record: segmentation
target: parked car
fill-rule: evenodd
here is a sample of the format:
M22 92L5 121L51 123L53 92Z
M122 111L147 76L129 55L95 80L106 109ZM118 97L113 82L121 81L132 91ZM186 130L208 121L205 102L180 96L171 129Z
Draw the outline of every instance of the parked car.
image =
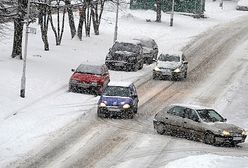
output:
M172 79L175 79L186 78L187 76L188 63L184 54L180 52L181 53L173 54L160 54L156 63L156 65L154 69L153 70L153 79L161 78L164 77L168 77Z
M236 9L239 10L248 11L248 0L239 0L237 3Z
M230 144L235 145L244 142L247 136L245 130L234 125L226 123L226 119L225 119L218 113L214 109L203 107L191 105L183 105L177 104L179 105L171 105L165 110L158 112L155 116L153 122L155 130L160 134L167 134L181 136L189 138L196 140L202 141L208 144L218 145L225 144Z
M105 62L105 63L109 69L113 69L115 68L121 70L125 70L132 71L130 70L136 71L143 68L143 62L144 64L143 57L143 51L141 45L136 41L122 42L118 42L118 41L114 43L114 45L109 50L109 52L106 57Z
M157 44L154 39L147 37L137 37L133 39L139 41L142 47L143 51L143 53L144 63L151 64L157 59L158 52L158 48Z
M138 103L139 101L137 93L135 86L132 82L110 82L104 91L100 98L98 102L98 106L97 113L99 117L110 117L114 116L124 118L133 118L134 114L137 113L138 107Z
M72 69L73 73L74 72L71 77L69 83L69 91L77 92L81 91L92 92L97 94L101 94L102 92L106 87L110 80L109 72L107 66L104 64L100 65L96 65L80 64L75 71L75 69Z

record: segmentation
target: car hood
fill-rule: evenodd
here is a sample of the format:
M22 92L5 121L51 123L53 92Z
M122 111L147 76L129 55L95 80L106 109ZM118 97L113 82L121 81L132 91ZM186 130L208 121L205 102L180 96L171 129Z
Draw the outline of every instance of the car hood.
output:
M133 100L131 98L127 97L111 96L103 96L105 95L101 96L100 101L101 102L106 102L106 105L109 106L120 106L126 104L132 104L133 102Z
M242 129L237 126L235 126L235 125L224 122L218 122L214 123L208 123L209 126L215 129L228 131L230 132L234 132L238 133L239 131L241 134L242 130Z
M81 82L90 83L96 82L96 83L102 79L102 76L93 74L89 74L77 73L77 72L73 74L71 78L71 80L76 80Z
M142 47L143 49L143 53L146 54L147 54L151 53L153 49L151 48L146 47Z
M127 51L115 51L114 54L116 56L120 55L123 56L127 57L131 56L136 55L136 53Z
M157 61L157 66L160 68L177 69L176 68L180 67L181 63L180 62L176 62L162 61Z

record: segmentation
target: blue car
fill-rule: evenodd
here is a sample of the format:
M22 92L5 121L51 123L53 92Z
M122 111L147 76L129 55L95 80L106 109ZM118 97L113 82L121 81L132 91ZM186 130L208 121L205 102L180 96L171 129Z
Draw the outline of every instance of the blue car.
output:
M133 118L134 114L137 113L138 107L138 101L139 103L137 92L135 87L133 83L129 82L110 82L103 92L98 102L98 106L97 113L98 117L110 117L114 116L122 118Z

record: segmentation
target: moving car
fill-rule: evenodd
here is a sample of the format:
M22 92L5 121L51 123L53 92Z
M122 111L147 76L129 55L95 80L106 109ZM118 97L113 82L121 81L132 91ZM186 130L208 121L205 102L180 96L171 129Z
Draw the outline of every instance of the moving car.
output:
M244 142L247 136L245 130L234 125L226 123L226 119L225 119L218 113L214 109L203 107L191 105L186 105L176 104L170 106L165 110L158 112L155 116L153 122L155 130L160 134L167 134L181 136L189 138L196 140L202 141L208 144L218 145L225 144L230 144L235 145Z
M172 79L175 79L186 78L187 76L188 63L184 54L180 52L181 53L173 54L160 54L156 63L156 65L154 69L153 70L153 79L161 78L164 77L168 77Z
M143 55L143 51L141 45L137 42L139 41L120 42L116 41L112 47L113 48L110 48L105 60L105 63L109 69L115 69L131 71L136 71L143 68L143 62L144 64Z
M147 37L137 37L133 39L139 41L142 47L143 51L143 53L144 63L151 64L157 59L158 52L158 48L157 44L154 39Z
M101 94L109 82L110 80L109 72L107 66L104 64L100 65L96 65L80 64L75 71L75 69L72 69L73 73L74 72L71 77L69 83L69 91L75 92L84 91L89 92L93 92L97 94Z
M133 83L131 82L110 82L104 91L100 98L98 102L98 106L97 113L99 117L110 117L115 116L123 118L133 118L134 114L137 113L138 107L138 103L139 101L136 89Z
M236 9L239 10L248 11L248 0L239 0L237 4Z

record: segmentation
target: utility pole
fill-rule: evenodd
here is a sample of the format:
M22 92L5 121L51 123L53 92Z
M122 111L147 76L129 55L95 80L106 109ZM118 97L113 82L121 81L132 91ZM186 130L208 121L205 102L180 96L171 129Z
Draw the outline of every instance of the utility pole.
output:
M170 26L173 26L173 22L174 12L174 8L175 2L176 1L172 0L172 6L171 13L170 22Z
M21 80L21 84L20 97L24 98L25 97L25 93L26 77L26 67L27 51L28 39L29 27L29 23L30 7L30 0L28 0L27 11L27 16L26 16L27 18L25 22L26 22L26 26L25 39L24 57L23 58L23 71Z
M118 25L118 20L119 6L119 0L117 0L116 14L115 23L115 25L114 36L113 42L114 44L117 39Z

